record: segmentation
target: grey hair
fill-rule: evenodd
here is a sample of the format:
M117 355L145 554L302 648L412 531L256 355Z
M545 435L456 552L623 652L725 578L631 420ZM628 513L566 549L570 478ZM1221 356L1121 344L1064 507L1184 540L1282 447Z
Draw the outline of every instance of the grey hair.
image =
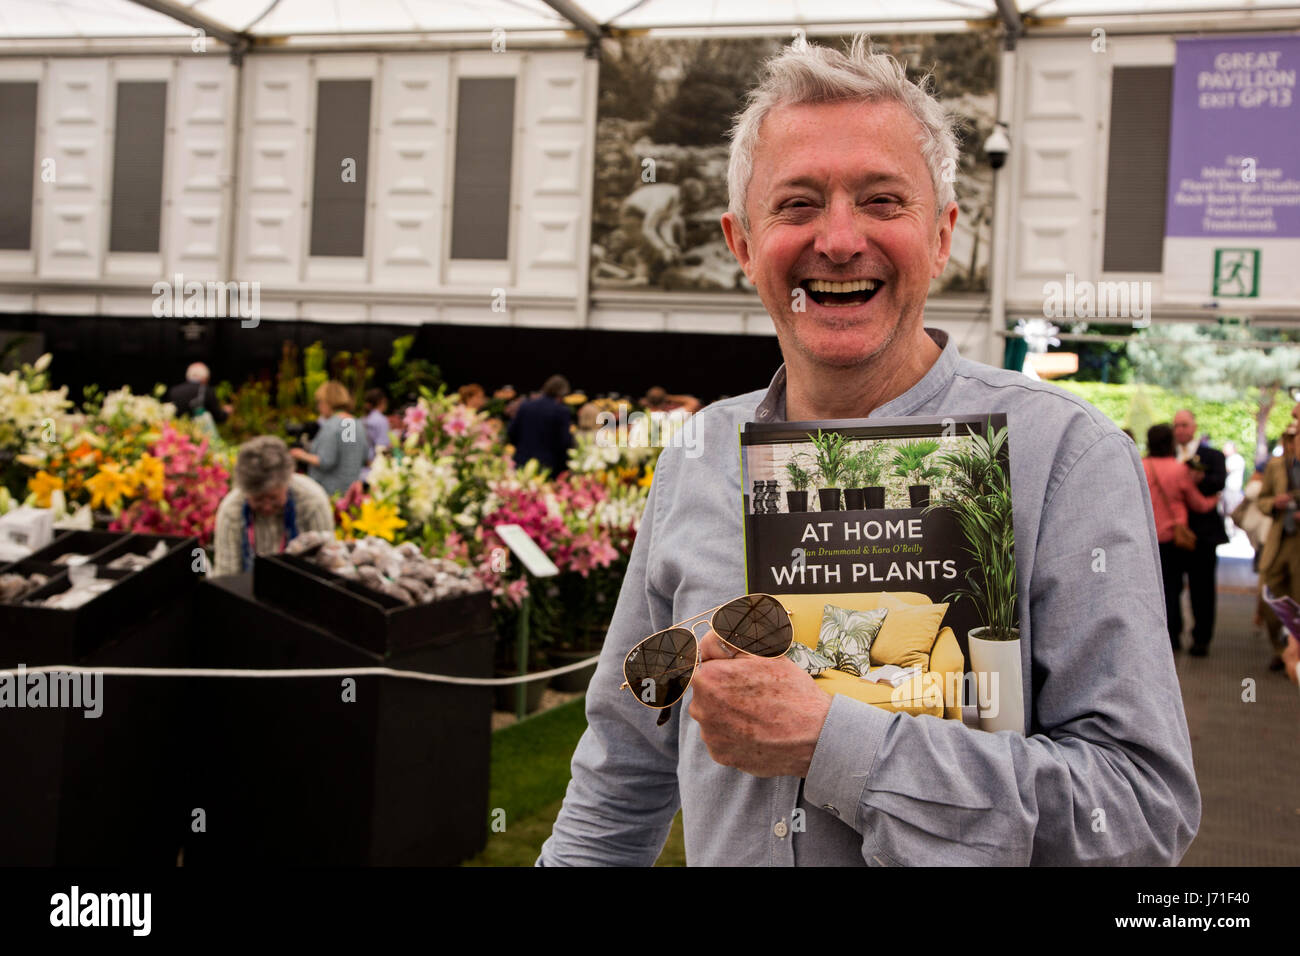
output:
M915 84L907 78L905 68L891 55L876 51L866 34L855 35L848 53L815 44L790 45L765 63L759 84L747 94L746 107L733 124L728 174L729 209L748 234L749 224L745 206L753 168L753 158L763 121L772 109L783 106L851 101L898 102L921 126L920 149L933 183L939 214L955 199L955 188L942 176L945 164L955 172L959 152L954 121L927 88L932 77L928 74Z
M289 483L295 471L295 464L284 441L276 436L258 436L241 445L235 468L235 482L246 496L256 496L275 487Z

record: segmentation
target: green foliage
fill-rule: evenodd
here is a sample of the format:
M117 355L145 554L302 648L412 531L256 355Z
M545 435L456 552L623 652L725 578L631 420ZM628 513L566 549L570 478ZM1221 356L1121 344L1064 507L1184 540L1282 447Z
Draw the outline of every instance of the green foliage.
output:
M393 381L388 391L395 405L413 402L422 394L432 393L444 386L439 366L423 358L407 358L414 344L415 335L407 335L394 340L389 361Z
M894 466L893 474L914 484L942 477L944 473L940 469L927 466L927 459L939 449L940 445L938 441L933 439L920 439L907 442L896 447L892 462Z
M932 504L926 512L942 506L953 511L967 543L966 551L974 560L974 565L967 573L965 586L956 589L943 599L953 602L964 597L975 603L981 623L989 629L988 640L1013 640L1018 636L1017 593L1012 502L1009 476L1003 460L1007 441L1006 427L986 435L972 435L970 450L944 453L939 459L947 470L953 486L941 504Z
M862 447L850 457L850 466L851 479L846 486L854 488L877 487L881 485L881 478L886 464L882 458L884 447L874 442Z
M801 459L797 457L786 463L786 473L793 490L797 492L806 492L813 482L813 475L801 466Z
M1252 417L1255 426L1250 435L1214 436L1220 441L1244 442L1259 455L1266 449L1266 439L1275 436L1273 416L1279 403L1289 407L1287 389L1300 384L1300 344L1294 331L1257 329L1245 324L1222 319L1214 326L1169 325L1133 336L1128 345L1128 354L1144 381L1188 397L1216 403L1249 402L1253 407ZM1214 435L1198 415L1198 424L1204 433Z
M286 339L282 344L282 355L277 375L277 407L283 412L305 403L306 398L303 394L303 380L299 372L299 362L297 345Z
M1255 445L1258 392L1243 399L1231 401L1210 401L1156 386L1142 385L1117 385L1095 382L1060 381L1053 383L1090 403L1116 424L1132 431L1140 448L1145 448L1146 429L1155 423L1171 423L1178 409L1186 408L1196 416L1199 431L1218 447L1229 441L1233 441L1248 460L1253 457L1246 452ZM1291 404L1288 399L1274 402L1266 423L1266 435L1271 439L1280 435L1290 418Z
M322 342L318 341L304 348L303 353L304 374L303 379L303 388L307 402L315 402L315 392L328 380L326 352Z
M332 377L342 383L348 390L353 399L353 411L359 411L363 405L364 393L375 371L369 365L370 353L368 349L355 354L346 350L336 352L330 362Z
M272 404L270 383L263 381L249 381L228 396L228 401L232 406L232 412L219 429L223 439L232 444L240 444L249 439L261 435L275 435L287 437L284 427L284 415Z
M823 433L819 428L816 436L808 436L814 447L814 464L818 475L819 487L826 488L842 487L839 483L844 476L849 457L849 439L840 432Z

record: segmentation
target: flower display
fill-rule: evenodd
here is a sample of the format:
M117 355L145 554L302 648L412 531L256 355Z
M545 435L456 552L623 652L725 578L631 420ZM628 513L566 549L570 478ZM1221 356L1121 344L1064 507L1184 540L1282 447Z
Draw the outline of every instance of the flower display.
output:
M161 534L194 535L204 547L211 544L218 506L229 489L230 473L228 463L211 449L207 437L197 438L169 422L163 426L156 440L129 470L134 500L127 504L110 526L111 530L129 530Z
M346 539L381 538L394 544L415 543L426 555L448 559L470 569L492 594L504 661L514 666L507 647L526 602L534 651L554 643L590 650L602 638L618 596L660 450L643 440L638 421L625 427L615 444L579 432L566 473L548 477L535 462L516 468L500 420L442 390L426 391L401 416L393 446L376 451L365 488L357 482L334 501L337 536ZM211 544L218 506L229 488L234 455L189 418L177 418L173 406L123 387L102 395L91 389L78 412L62 390L50 390L47 379L48 356L0 379L0 511L24 503L50 509L64 526L108 525L111 529L196 536L205 547ZM555 564L560 573L539 583L517 561L497 530L506 523L520 526Z

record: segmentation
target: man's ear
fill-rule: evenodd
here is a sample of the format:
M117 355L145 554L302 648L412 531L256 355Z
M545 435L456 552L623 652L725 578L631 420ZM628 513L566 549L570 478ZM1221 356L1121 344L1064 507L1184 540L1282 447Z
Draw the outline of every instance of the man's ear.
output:
M728 211L721 218L721 223L727 245L735 257L748 278L753 281L749 273L749 265L751 258L748 238L737 217Z
M932 278L938 278L943 272L950 257L952 237L958 214L958 204L952 201L940 216L937 224L938 234L938 247L934 265L932 269Z

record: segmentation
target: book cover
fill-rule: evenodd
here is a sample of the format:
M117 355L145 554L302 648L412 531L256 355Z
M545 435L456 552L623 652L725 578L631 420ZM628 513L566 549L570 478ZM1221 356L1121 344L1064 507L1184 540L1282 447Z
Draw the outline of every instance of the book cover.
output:
M1021 717L1017 596L1006 417L1001 413L963 416L743 424L740 433L746 583L749 592L775 595L852 595L857 608L943 606L928 654L887 661L877 655L878 639L871 651L870 666L921 664L928 671L931 655L946 684L944 715L954 717L953 705L978 704L982 723L1000 709L1004 723L1013 728ZM996 644L997 659L971 667L972 642L979 657L985 644ZM821 615L817 600L792 599L805 615ZM993 701L997 690L1015 687L1002 706ZM851 685L831 682L826 689L843 693ZM852 664L839 669L858 677ZM818 676L840 676L833 669ZM796 622L796 633L809 633Z

